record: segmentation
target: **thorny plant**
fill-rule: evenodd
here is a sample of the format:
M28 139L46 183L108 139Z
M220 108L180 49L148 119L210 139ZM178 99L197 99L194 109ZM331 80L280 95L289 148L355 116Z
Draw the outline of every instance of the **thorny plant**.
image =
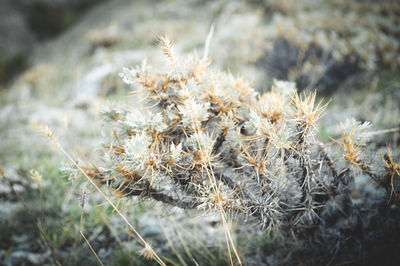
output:
M389 194L396 189L393 179L399 176L399 164L394 164L390 147L381 167L371 170L362 154L367 141L369 124L350 120L342 125L342 138L336 141L343 150L343 158L336 160L332 159L326 145L316 140L315 135L320 120L328 103L316 102L316 92L305 94L297 93L294 82L275 81L271 90L262 94L257 93L245 79L210 69L207 55L200 59L195 55L189 57L186 61L180 60L174 55L172 43L164 37L159 44L169 63L166 71L154 71L144 60L141 66L135 69L124 68L120 75L125 83L129 85L138 98L144 99L141 105L110 105L103 111L104 121L112 133L104 147L104 156L101 163L94 166L85 164L79 165L86 175L98 183L111 187L117 197L138 197L147 198L185 209L196 209L204 211L220 211L223 217L239 214L259 224L266 230L289 236L301 237L306 231L328 227L324 220L335 215L348 216L352 211L351 189L358 172L371 177L376 183L377 190L382 186ZM72 166L68 171L73 179L82 174L78 169ZM333 234L335 248L342 240L341 235ZM236 252L228 230L226 243ZM387 182L382 169L386 168L391 180ZM398 203L397 194L393 202Z

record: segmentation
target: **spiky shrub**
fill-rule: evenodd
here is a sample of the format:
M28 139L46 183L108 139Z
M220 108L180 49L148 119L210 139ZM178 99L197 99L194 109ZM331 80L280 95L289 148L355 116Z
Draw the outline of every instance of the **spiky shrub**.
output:
M82 166L88 176L113 189L115 196L122 197L136 196L146 198L187 209L210 211L218 210L229 215L238 213L266 229L284 236L293 235L301 239L311 232L318 235L312 241L325 241L336 247L348 235L340 233L357 217L358 204L351 195L356 174L363 173L375 180L374 188L378 191L386 191L378 197L369 197L359 206L385 206L388 199L387 195L396 193L396 181L399 175L399 165L394 163L390 149L381 169L370 169L362 152L368 136L368 123L361 124L353 120L341 125L343 137L336 141L343 150L343 157L336 161L331 158L325 145L316 140L317 125L328 103L316 102L316 93L302 94L296 93L295 84L283 81L275 81L272 89L262 94L257 93L246 80L209 68L209 61L191 55L186 61L178 60L174 55L171 43L166 39L161 39L161 47L169 62L167 71L153 71L145 60L140 68L132 69L125 68L121 74L123 81L131 87L141 103L121 106L112 105L103 110L104 120L111 130L113 136L106 141L101 167ZM384 175L385 167L390 178ZM342 219L350 219L347 224ZM71 173L74 177L78 170Z

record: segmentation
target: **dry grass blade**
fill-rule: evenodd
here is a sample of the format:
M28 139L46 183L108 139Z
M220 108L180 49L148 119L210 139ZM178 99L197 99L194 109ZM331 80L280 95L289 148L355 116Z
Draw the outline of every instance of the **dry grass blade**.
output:
M207 60L209 52L210 45L214 32L214 24L212 24L210 28L210 30L207 37L205 45L203 59L201 60L205 61Z
M104 265L93 248L89 241L85 236L83 232L83 210L82 208L80 219L80 228L79 230L81 235L86 243L90 249L92 253L100 264L101 265L103 266Z

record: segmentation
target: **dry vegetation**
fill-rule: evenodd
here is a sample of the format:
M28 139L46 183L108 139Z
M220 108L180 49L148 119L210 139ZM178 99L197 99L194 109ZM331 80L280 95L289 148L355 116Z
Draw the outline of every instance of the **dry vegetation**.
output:
M82 175L112 188L114 197L142 197L177 207L219 213L225 224L232 217L258 224L273 235L291 241L295 240L311 247L316 243L320 244L319 252L326 253L334 249L334 256L343 250L363 248L356 243L344 242L347 237L357 241L359 236L348 232L349 228L357 228L360 217L367 226L372 220L388 218L374 213L373 208L388 209L399 204L397 195L399 191L399 165L394 162L389 145L382 162L371 164L366 155L370 124L349 120L340 125L342 137L335 141L342 150L342 157L334 160L328 146L317 140L315 135L318 123L329 103L317 102L315 93L298 93L293 82L275 81L271 90L262 94L257 93L246 80L210 68L207 56L200 59L194 55L185 60L175 57L171 42L166 38L161 38L160 45L168 60L167 70L155 70L145 61L135 69L125 68L120 75L142 102L141 106L121 105L112 105L103 110L104 122L111 133L103 148L103 159L98 162L81 164L78 168L73 166L67 169L73 179ZM370 185L377 191L386 191L372 198L362 195L362 202L355 202L352 194L356 178L364 174L374 182ZM232 248L236 255L236 263L241 262L226 226L227 248ZM359 217L361 211L365 212L367 216Z
M168 1L112 0L104 3L87 14L71 30L40 47L33 55L33 65L5 90L0 90L0 140L0 176L0 265L100 265L335 265L339 264L394 265L399 261L400 213L399 103L400 99L399 58L399 1L248 0L182 0ZM51 142L37 134L38 128Z

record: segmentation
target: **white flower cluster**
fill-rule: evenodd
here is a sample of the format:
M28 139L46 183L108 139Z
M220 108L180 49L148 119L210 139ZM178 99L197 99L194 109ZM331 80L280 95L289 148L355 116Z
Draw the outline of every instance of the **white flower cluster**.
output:
M143 168L144 166L144 161L145 157L149 154L148 149L150 144L150 140L148 136L144 133L142 133L134 136L130 138L124 140L123 146L125 155L126 155L126 159L125 157L127 163L123 164L128 168L131 169L135 169L136 167Z
M134 69L131 69L124 67L122 71L119 75L122 79L124 83L129 84L127 85L134 84L136 81L138 71Z
M340 130L347 136L351 136L352 142L353 140L355 144L360 145L365 145L369 140L371 136L370 133L371 126L372 126L370 122L365 122L361 123L353 118L352 119L348 119L344 122L341 122L339 125Z
M205 133L201 131L197 132L196 132L190 137L190 141L195 150L200 151L206 151L208 152L212 150L214 143L214 141L208 133Z
M179 112L182 117L182 124L186 127L194 129L199 128L202 122L207 120L209 116L208 110L210 106L210 103L206 102L207 103L199 103L194 99L196 98L190 98L186 100L185 100L183 104L183 105L178 106L178 108Z
M170 149L171 159L176 162L177 161L179 161L182 155L182 143L180 143L177 145L176 145L173 143L171 143Z
M159 113L154 113L150 111L143 112L137 109L135 109L127 113L126 117L123 123L130 128L133 132L140 132L147 131L152 132L154 131L161 132L168 126L164 122L163 114Z
M271 125L268 119L262 117L256 112L252 110L249 114L249 119L245 124L245 128L246 128L254 132L258 136L263 136L265 133L270 131L271 127Z

